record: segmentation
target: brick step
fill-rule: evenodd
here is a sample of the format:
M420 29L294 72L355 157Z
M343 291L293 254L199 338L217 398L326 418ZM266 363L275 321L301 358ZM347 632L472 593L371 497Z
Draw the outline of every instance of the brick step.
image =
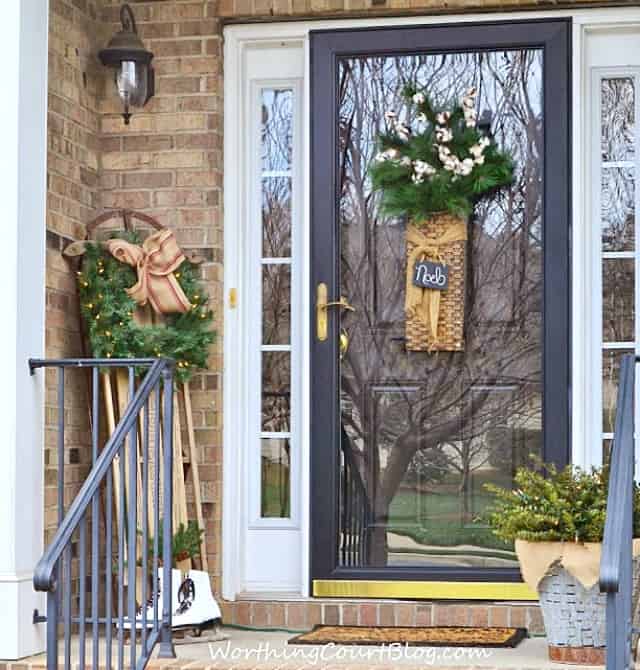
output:
M336 625L405 626L442 626L447 625L478 626L521 627L528 629L530 635L544 635L544 627L540 608L536 603L459 601L445 602L414 601L326 600L313 599L306 601L277 602L273 601L245 600L233 602L220 602L224 623L260 628L284 628L294 630L307 630L318 624Z

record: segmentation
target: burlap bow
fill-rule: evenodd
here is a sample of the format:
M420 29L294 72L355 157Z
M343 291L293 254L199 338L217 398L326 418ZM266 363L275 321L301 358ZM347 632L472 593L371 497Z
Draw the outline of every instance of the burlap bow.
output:
M415 265L418 261L427 260L438 262L443 262L442 251L441 247L452 242L467 240L467 226L465 222L461 221L457 223L449 225L444 233L436 239L429 239L421 233L417 225L409 225L406 232L407 245L414 245L407 260L405 310L407 318L416 318L422 321L429 329L433 338L432 345L438 342L438 323L440 306L441 290L424 288L413 283Z
M141 306L146 305L148 301L157 313L183 313L191 309L191 305L173 273L181 265L185 258L175 239L172 231L165 229L150 236L139 246L120 239L113 239L106 242L106 247L115 258L137 268L138 282L132 287L126 292Z

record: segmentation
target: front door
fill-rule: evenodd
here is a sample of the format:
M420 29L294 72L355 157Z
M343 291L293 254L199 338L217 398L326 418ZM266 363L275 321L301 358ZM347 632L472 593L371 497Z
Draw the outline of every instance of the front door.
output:
M531 455L564 465L569 459L569 231L570 23L562 20L314 32L311 37L312 213L312 302L344 302L312 313L312 538L312 579L516 581L520 578L512 548L493 536L482 515L491 498L484 485L490 483L511 487L516 467L530 462ZM408 83L425 91L438 106L460 99L475 86L477 113L498 146L512 157L515 167L513 184L477 202L467 224L465 275L461 300L463 323L461 351L417 351L408 343L405 304L407 265L407 217L386 215L371 182L371 167L378 150L375 138L386 127L389 110L412 122L401 92ZM321 320L325 310L328 320L325 336Z

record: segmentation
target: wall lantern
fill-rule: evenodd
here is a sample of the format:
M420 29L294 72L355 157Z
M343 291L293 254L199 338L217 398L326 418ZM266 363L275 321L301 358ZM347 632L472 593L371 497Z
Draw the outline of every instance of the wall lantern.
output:
M133 11L128 4L124 4L120 11L121 30L114 34L106 48L99 52L99 57L103 65L115 69L115 81L118 93L124 107L123 116L125 124L129 124L131 113L130 108L142 108L154 94L154 72L151 62L154 54L146 50L143 43L138 35Z

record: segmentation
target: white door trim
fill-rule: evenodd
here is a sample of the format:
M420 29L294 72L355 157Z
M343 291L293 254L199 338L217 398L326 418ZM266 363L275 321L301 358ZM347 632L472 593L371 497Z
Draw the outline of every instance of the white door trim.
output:
M304 106L309 109L309 64L308 41L310 31L344 28L466 23L496 20L519 20L567 17L573 19L573 109L572 128L573 194L585 194L588 182L586 167L590 160L586 135L584 97L587 91L584 36L591 32L640 26L640 9L636 8L567 11L542 11L377 18L327 20L237 25L225 27L225 75L224 88L225 110L224 144L225 156L224 187L225 289L223 480L223 539L222 588L224 598L235 599L241 588L242 577L239 573L243 551L240 527L242 515L238 507L238 492L242 490L245 467L238 444L247 440L247 424L242 392L243 385L248 383L246 329L251 327L238 308L231 308L228 301L230 289L237 289L239 305L246 304L248 297L242 282L246 244L239 224L246 215L243 191L244 176L236 161L245 149L245 129L239 119L247 93L245 56L248 51L280 44L297 45L304 53ZM594 344L588 331L592 318L590 303L593 288L592 235L589 211L583 197L573 197L572 216L572 451L574 464L587 465L593 460L593 373L590 364ZM309 596L309 430L309 356L311 300L309 289L309 169L304 169L303 220L299 250L303 256L300 266L301 290L300 357L302 384L300 391L300 484L302 513L300 523L302 536L300 596ZM309 114L304 114L304 166L309 166Z

